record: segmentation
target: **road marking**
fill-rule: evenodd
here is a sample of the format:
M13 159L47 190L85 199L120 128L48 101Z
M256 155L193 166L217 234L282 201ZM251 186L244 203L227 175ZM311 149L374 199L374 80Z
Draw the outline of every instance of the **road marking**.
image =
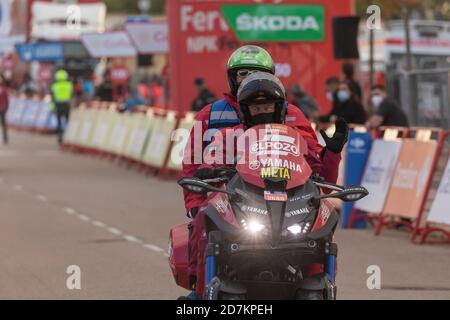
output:
M69 215L76 215L77 213L77 218L85 222L91 222L93 226L101 228L106 228L107 226L106 224L100 221L96 220L92 221L90 217L83 214L78 214L76 210L70 207L64 207L64 212ZM165 249L163 249L158 246L151 244L144 244L143 240L131 235L125 235L123 238L127 241L133 243L142 244L143 247L149 250L156 252L163 253ZM115 235L122 235L122 231L118 229L110 226L107 230L111 233ZM48 198L43 195L39 194L35 196L36 200L44 202L48 202ZM17 184L13 186L14 190L19 191L23 191L23 185ZM0 176L0 184L4 182L3 178ZM164 253L164 256L169 257L168 253Z
M72 208L67 207L65 208L64 209L65 213L69 214L67 215L72 215L76 213L76 211Z
M130 235L126 235L125 237L124 235L124 239L130 242L138 243L142 243L143 241L135 237Z
M43 195L36 195L35 199L42 202L46 202L47 201L47 197Z
M111 227L107 229L109 230L108 231L113 234L117 235L121 235L122 233L121 231L115 228Z
M91 218L85 215L81 214L79 214L78 217L80 220L87 222L91 220Z
M102 228L106 227L106 224L100 221L93 221L92 224L97 227Z
M151 244L144 244L143 247L150 250L157 252L162 252L165 251L161 248L155 245Z

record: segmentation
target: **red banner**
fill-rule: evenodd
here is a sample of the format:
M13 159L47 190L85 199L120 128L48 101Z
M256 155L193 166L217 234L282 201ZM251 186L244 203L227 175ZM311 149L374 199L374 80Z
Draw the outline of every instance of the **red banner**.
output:
M170 67L171 101L173 108L182 111L188 110L197 93L193 80L199 77L204 77L207 87L219 97L228 90L226 75L226 65L229 57L233 51L244 43L239 42L220 11L222 5L262 4L315 4L324 6L325 40L316 42L268 42L254 43L267 49L275 61L278 75L287 89L293 84L297 83L302 85L306 92L314 97L319 104L323 112L327 112L331 106L326 98L325 80L332 76L340 77L340 67L341 63L333 58L332 17L337 16L343 16L352 14L352 0L275 0L266 1L258 0L230 0L226 1L210 0L172 0L167 2L168 8L170 52Z

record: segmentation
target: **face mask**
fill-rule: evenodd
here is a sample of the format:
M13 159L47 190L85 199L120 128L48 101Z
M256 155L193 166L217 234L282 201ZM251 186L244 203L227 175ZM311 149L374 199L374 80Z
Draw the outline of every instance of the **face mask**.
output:
M333 97L333 93L331 92L327 92L326 96L329 101L332 102L333 102L334 98Z
M374 95L373 97L372 95L372 104L374 107L374 108L378 109L383 100L383 98L382 97L378 95Z
M258 125L263 124L274 123L274 113L263 113L252 117L252 121L253 125Z
M338 93L338 98L340 102L345 102L350 99L350 95L347 91L341 90Z

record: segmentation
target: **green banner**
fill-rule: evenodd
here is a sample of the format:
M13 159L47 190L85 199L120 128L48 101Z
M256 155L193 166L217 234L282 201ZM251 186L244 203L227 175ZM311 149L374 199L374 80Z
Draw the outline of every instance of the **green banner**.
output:
M223 14L232 29L240 41L320 41L324 40L324 7L321 5L223 5L221 8Z

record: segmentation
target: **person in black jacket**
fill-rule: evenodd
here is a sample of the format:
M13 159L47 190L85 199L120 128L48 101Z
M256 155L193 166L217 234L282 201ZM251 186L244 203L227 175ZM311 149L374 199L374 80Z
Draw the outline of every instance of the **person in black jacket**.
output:
M292 103L298 107L301 110L308 120L314 121L318 118L320 114L320 110L314 98L308 95L300 85L295 84L290 87L290 92L292 96Z
M356 96L359 100L359 101L363 101L362 98L362 91L361 87L358 82L354 79L354 65L351 63L344 63L342 66L342 72L344 76L344 80L347 81L350 89Z
M95 94L97 99L101 101L106 101L110 102L113 101L113 86L111 78L110 72L108 69L104 74L103 78L104 80L98 87Z
M338 118L343 118L347 123L354 124L365 124L367 119L367 114L363 106L357 96L351 91L349 81L343 81L339 84L339 88L337 92L337 96L338 102L333 108L330 114L330 121L333 122Z
M191 109L191 110L195 112L199 112L203 107L217 100L217 98L206 86L203 78L199 78L195 79L194 83L198 91L198 95L196 99L192 102Z
M396 101L388 97L387 93L384 86L380 85L377 85L372 88L371 98L375 113L370 118L365 125L370 129L377 128L381 126L390 126L409 127L408 119L405 113L397 103Z

